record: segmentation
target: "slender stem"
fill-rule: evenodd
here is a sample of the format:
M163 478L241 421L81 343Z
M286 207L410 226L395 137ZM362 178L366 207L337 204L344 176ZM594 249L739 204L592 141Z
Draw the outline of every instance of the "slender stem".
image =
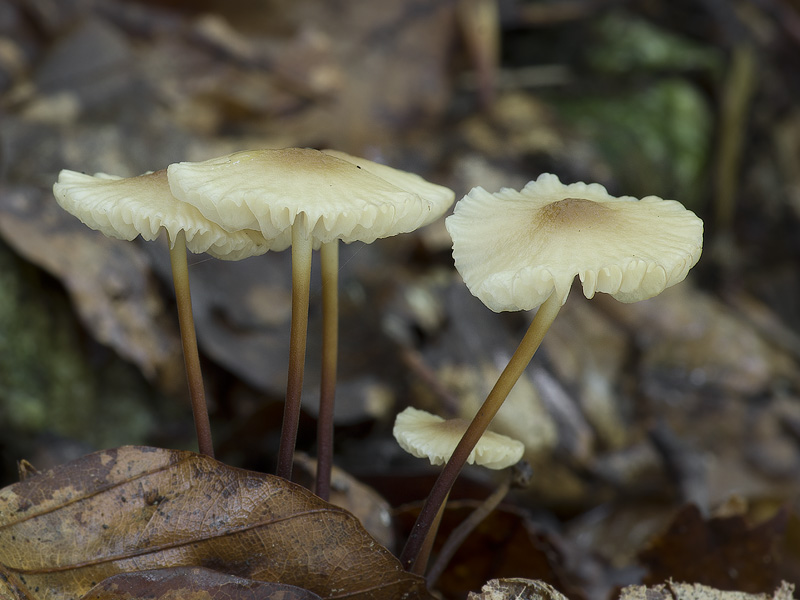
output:
M284 411L276 474L290 481L292 473L293 461L300 416L308 320L311 261L313 246L312 236L305 225L305 217L300 215L292 227L292 309L287 390Z
M338 290L339 244L338 239L321 245L320 254L322 285L322 310L323 314L322 337L322 359L320 401L317 434L318 457L317 468L316 494L325 501L329 500L333 449L334 409L338 354Z
M192 309L186 252L185 231L180 231L174 240L170 239L170 253L173 281L175 290L181 338L191 403L200 452L213 458L214 454L208 411L205 396Z
M416 561L418 553L431 529L431 525L439 508L448 494L471 452L485 431L513 387L526 368L560 309L561 304L556 294L552 294L540 307L524 337L491 391L473 419L431 490L413 527L400 559L406 569L411 569Z
M432 534L426 537L414 563L411 570L414 574L422 576L424 575L428 562L434 544L436 533L437 533L447 504L448 494L440 506L435 516L430 530Z
M462 522L453 530L442 547L426 578L427 588L432 588L437 581L455 553L469 535L502 501L511 489L513 473L510 469L507 475L499 487L489 496ZM420 562L421 558L418 558L416 562Z

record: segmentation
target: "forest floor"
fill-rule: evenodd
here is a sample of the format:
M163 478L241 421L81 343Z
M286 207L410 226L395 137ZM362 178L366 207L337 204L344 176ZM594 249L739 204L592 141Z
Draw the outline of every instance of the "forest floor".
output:
M455 190L457 201L474 187L519 189L545 171L568 181L600 182L613 194L677 199L705 221L704 255L684 282L647 301L624 305L602 294L588 301L576 286L536 357L492 427L523 442L535 476L527 489L517 490L464 542L435 586L445 598L462 598L495 577L541 579L571 598L606 599L626 585L681 581L752 593L773 592L782 581L800 582L800 234L800 4L795 0L564 1L452 0L377 2L302 0L243 1L0 0L0 484L17 481L17 462L24 457L41 471L99 449L135 445L195 449L165 240L124 242L103 237L57 207L51 191L60 169L128 176L248 148L332 147L415 173ZM453 266L450 239L441 221L414 233L341 248L340 361L336 414L336 465L381 495L396 527L370 531L396 552L438 470L402 452L391 435L394 415L410 404L444 416L470 417L491 388L530 320L528 313L493 313L469 293ZM193 303L218 459L231 466L274 472L288 360L291 271L288 251L233 262L189 256ZM313 456L320 364L320 282L314 263L304 401L298 448ZM502 481L503 476L470 467L454 490L441 527L445 535Z

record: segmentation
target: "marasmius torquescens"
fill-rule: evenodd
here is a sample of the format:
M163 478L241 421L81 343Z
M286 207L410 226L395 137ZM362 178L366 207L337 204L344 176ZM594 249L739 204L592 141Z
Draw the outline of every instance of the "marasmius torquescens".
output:
M529 362L566 299L576 276L580 279L585 297L592 298L596 292L608 293L617 300L628 303L647 299L682 281L701 256L703 240L703 221L676 201L650 196L638 200L632 197L612 197L601 184L562 184L554 174L543 174L519 191L505 188L494 195L477 186L458 203L445 224L452 238L454 263L470 291L494 312L538 309L525 336L460 441L427 498L400 559L411 570L440 506L447 496L465 461Z
M181 335L188 382L200 452L213 457L213 447L197 346L192 310L186 252L187 248L194 253L206 253L223 260L237 260L250 256L262 254L272 248L283 249L289 243L285 240L267 240L256 230L242 230L231 233L206 218L195 208L176 199L169 190L166 169L134 177L125 178L99 173L93 176L63 169L52 189L60 206L90 227L110 237L129 241L139 236L146 240L155 240L164 229L168 238Z
M256 229L268 240L291 236L292 256L292 314L287 391L276 474L290 480L300 412L306 340L312 249L320 248L323 303L323 347L320 408L318 426L318 473L316 491L323 499L328 497L332 450L333 409L338 343L338 241L372 243L376 239L412 231L439 218L454 200L454 193L445 187L428 182L419 176L337 151L300 148L243 151L197 163L177 163L168 168L169 184L176 197L196 207L208 218L229 231Z

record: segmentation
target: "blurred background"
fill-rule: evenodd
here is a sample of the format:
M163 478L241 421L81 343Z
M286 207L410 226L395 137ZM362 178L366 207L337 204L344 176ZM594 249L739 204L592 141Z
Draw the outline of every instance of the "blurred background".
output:
M55 204L51 189L60 168L127 176L244 149L293 146L337 149L416 173L455 190L457 200L475 186L518 189L544 171L568 181L600 182L613 194L677 199L705 220L705 253L685 282L648 301L626 306L601 295L588 302L575 290L493 427L524 442L535 477L472 535L439 580L445 598L459 598L497 575L541 578L573 598L608 598L618 586L673 578L743 591L770 592L781 579L800 581L800 108L800 0L163 0L0 0L0 481L17 481L17 461L25 457L41 470L97 449L133 444L195 449L165 241L122 243L90 230ZM492 313L467 291L453 267L448 236L441 221L411 235L342 247L340 380L337 395L337 465L375 488L391 506L398 526L384 543L398 544L438 471L403 453L390 435L394 415L408 404L445 416L472 416L516 346L531 315ZM193 300L218 458L236 466L273 472L285 389L290 309L290 255L284 251L233 263L190 255ZM320 304L318 279L314 279L300 449L313 455L318 387ZM445 532L498 485L499 477L474 468L464 475L444 522Z

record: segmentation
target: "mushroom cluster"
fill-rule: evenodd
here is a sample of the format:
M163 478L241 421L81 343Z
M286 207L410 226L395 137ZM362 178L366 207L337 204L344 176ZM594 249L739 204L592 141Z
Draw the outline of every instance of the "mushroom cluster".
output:
M417 571L425 567L415 566L438 513L465 462L530 361L566 299L576 276L580 279L585 297L592 298L596 292L608 293L621 302L643 301L682 281L701 256L703 241L703 221L676 201L650 196L641 199L611 196L601 184L562 184L554 174L543 174L519 191L503 189L494 195L477 186L455 205L454 213L446 219L446 227L452 238L455 267L472 293L494 312L538 309L524 337L453 452L425 502L400 559L406 567Z
M167 231L187 375L201 453L214 455L192 316L186 249L226 260L235 260L292 247L292 311L287 388L277 468L278 476L290 479L300 411L309 309L309 285L313 250L320 250L323 308L322 364L318 440L317 495L329 497L338 342L338 243L367 242L412 231L441 217L455 199L453 191L412 174L333 150L288 149L242 151L202 162L180 162L160 171L129 178L61 171L53 192L60 205L89 226L117 239L155 239L163 229ZM444 466L422 508L400 558L405 568L423 574L437 524L453 483L467 461L501 469L520 461L524 444L486 431L492 420L532 358L568 296L576 276L587 299L602 291L622 302L643 301L682 281L699 259L703 243L703 222L678 202L654 197L613 197L600 184L562 184L555 175L543 174L519 191L504 189L494 195L477 186L459 202L445 225L452 239L454 264L470 291L494 312L538 309L520 344L472 421L448 421L410 407L398 415L394 430L397 441L406 451Z
M209 455L213 452L199 368L186 269L185 248L233 260L273 250L292 248L292 313L287 391L277 471L277 475L290 479L299 417L305 353L312 249L320 249L323 286L323 346L317 493L327 500L331 468L334 390L336 379L338 327L338 242L365 242L412 231L439 218L454 200L454 192L418 176L334 150L290 148L239 152L201 162L172 164L165 170L125 179L99 174L93 177L63 170L53 190L60 205L94 229L113 237L130 240L140 235L151 241L165 228L170 241L175 279L185 356L201 450Z
M312 249L320 248L323 308L322 371L317 441L319 462L316 492L323 500L328 498L331 471L334 389L336 384L339 241L371 243L378 239L412 231L437 219L449 208L455 198L452 190L426 181L419 176L333 150L315 150L307 148L287 148L280 150L243 151L198 163L171 164L167 171L172 192L177 198L196 207L203 214L229 231L256 229L266 238L282 245L289 239L292 249L292 320L289 347L289 371L277 471L278 476L290 479L300 413L300 398L303 382Z

